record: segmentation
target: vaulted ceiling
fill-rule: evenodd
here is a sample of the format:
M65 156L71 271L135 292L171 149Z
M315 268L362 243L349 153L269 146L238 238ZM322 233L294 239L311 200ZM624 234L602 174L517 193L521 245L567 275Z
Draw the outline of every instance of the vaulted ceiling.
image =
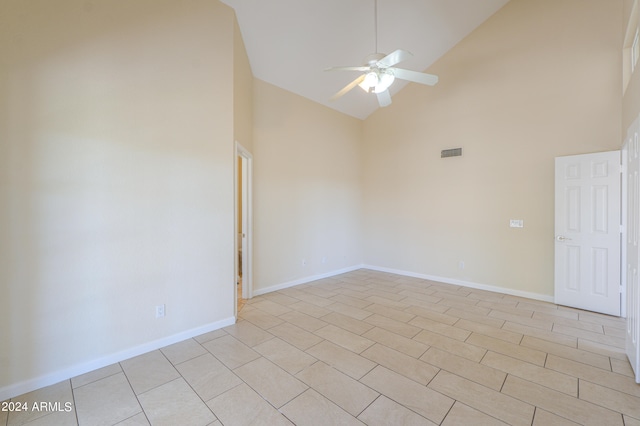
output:
M374 0L220 0L235 10L254 76L267 82L362 120L379 108L376 96L356 88L338 100L330 101L331 96L358 76L359 72L323 71L330 66L362 65L365 57L374 52L377 35L378 52L389 53L400 48L413 53L412 58L397 66L422 72L510 0L377 0L377 34L374 16ZM390 90L392 96L407 85L417 84L396 80ZM447 76L439 76L442 81Z

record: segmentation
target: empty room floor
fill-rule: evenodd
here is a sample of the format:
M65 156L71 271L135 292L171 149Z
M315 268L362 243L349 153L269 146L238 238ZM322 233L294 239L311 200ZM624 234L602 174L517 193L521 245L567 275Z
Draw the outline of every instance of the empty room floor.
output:
M71 410L0 412L0 425L116 425L334 425L338 424L397 425L640 425L640 385L636 384L624 352L624 320L523 298L363 269L256 297L246 302L237 324L172 345L13 399L13 403L43 401L69 403Z

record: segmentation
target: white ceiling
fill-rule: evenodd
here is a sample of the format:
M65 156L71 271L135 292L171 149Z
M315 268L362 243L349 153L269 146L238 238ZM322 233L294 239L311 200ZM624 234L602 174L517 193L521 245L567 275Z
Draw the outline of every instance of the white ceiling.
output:
M267 82L357 118L364 119L379 107L375 95L366 93L357 87L335 102L329 100L332 95L358 76L358 72L333 71L325 72L326 68L333 66L362 65L365 57L375 51L374 0L220 0L235 10L254 76ZM510 0L378 0L378 52L389 53L400 48L413 53L414 57L397 66L422 72ZM408 84L397 80L390 90L392 96ZM447 77L441 74L440 81Z

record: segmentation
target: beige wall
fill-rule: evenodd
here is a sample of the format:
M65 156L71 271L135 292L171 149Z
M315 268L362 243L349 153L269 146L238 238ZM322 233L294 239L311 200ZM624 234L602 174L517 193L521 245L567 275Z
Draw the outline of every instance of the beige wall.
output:
M52 380L152 347L154 343L233 320L234 281L233 262L233 85L233 61L234 16L232 10L215 1L195 0L184 2L153 0L88 2L77 0L3 2L0 10L0 290L0 396ZM166 318L155 319L155 305L166 304Z
M253 146L253 76L243 39L237 22L234 18L234 32L233 55L234 81L233 88L234 90L233 103L234 140L239 143L247 150L251 153ZM237 196L238 202L236 206L237 233L243 232L242 227L242 160L238 157L236 161L237 167Z
M639 113L637 72L623 101L620 94L623 0L514 0L428 70L440 75L440 83L434 88L411 85L395 96L393 104L362 122L253 78L233 11L217 2L152 0L99 2L31 0L0 5L0 179L0 341L0 389L40 378L58 377L190 331L220 324L233 316L234 263L233 140L241 142L254 156L254 292L260 292L364 264L548 296L553 292L553 157L620 148L622 124ZM439 159L440 149L463 147L463 158ZM167 317L154 319L154 306L166 302ZM525 229L508 229L511 219L524 219Z
M234 136L235 140L248 150L252 151L253 107L253 75L240 30L236 21L234 19L234 48L233 52L234 56L234 106L233 110L234 130Z
M264 82L256 79L254 83L254 133L253 148L254 170L254 292L260 293L279 285L357 265L362 263L360 241L361 236L360 221L363 213L361 209L361 158L362 122ZM301 259L307 259L304 267Z
M629 82L624 94L623 102L622 128L626 135L626 131L640 114L640 61L634 73L630 75ZM624 27L627 32L628 39L624 46L630 43L638 26L638 13L631 15L634 3L638 9L637 0L625 0L625 14ZM626 62L622 65L630 69L630 62ZM626 59L630 61L630 58L624 58Z
M394 104L369 116L364 125L364 256L366 264L547 296L553 295L554 206L554 156L619 149L621 144L621 92L622 0L512 0L508 4L427 70L440 76L440 83L433 88L411 85L394 97ZM440 149L463 147L462 158L439 159ZM524 229L509 229L509 219L524 219Z

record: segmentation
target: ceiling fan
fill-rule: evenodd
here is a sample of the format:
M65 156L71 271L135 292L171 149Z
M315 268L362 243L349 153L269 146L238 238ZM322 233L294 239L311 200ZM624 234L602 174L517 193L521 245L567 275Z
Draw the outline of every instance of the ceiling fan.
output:
M361 66L347 66L327 68L325 71L360 71L364 73L362 74L331 97L331 100L336 100L357 86L359 86L368 93L376 93L379 104L382 108L391 104L391 96L388 89L396 78L427 85L435 85L438 81L438 76L395 67L393 66L413 56L409 51L399 49L387 55L379 53L373 53L365 58L365 64ZM374 0L374 25L375 51L377 52L377 0Z

